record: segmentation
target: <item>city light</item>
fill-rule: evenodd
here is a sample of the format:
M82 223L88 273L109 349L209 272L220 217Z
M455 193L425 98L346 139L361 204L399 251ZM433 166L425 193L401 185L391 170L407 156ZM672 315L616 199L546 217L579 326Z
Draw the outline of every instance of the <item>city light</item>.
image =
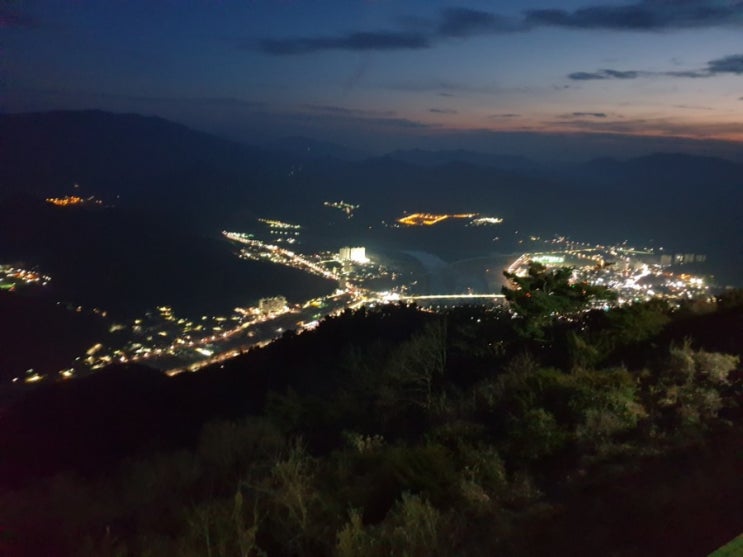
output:
M360 206L345 202L342 200L335 202L326 201L322 204L326 207L334 208L339 210L346 214L347 218L351 219L354 215L354 211L358 209Z
M477 213L465 214L443 214L421 213L413 213L413 214L397 219L398 223L409 226L432 226L449 219L471 219L477 216Z
M484 226L500 224L503 222L503 218L491 217L482 217L478 218L474 218L469 225L476 226Z
M18 286L30 286L35 285L46 286L52 279L50 276L31 270L9 265L0 265L0 290L14 291Z
M78 375L81 369L98 370L116 362L131 363L142 362L161 369L172 375L186 371L193 372L214 364L220 364L249 350L267 344L287 330L293 330L300 334L315 328L324 317L341 314L344 310L389 303L416 303L432 312L447 306L463 304L503 304L504 296L498 292L471 292L412 293L407 290L418 282L416 275L403 273L401 268L390 269L369 258L363 246L341 246L337 252L304 253L260 240L248 233L223 231L223 238L240 246L238 257L249 260L265 261L311 274L336 283L332 294L295 303L278 293L255 301L255 305L236 307L230 315L203 315L196 319L180 316L171 305L160 305L144 315L128 322L112 323L106 327L110 333L121 333L117 342L103 340L87 349L74 366L59 372L54 376L64 381ZM530 262L538 262L548 267L569 266L574 269L572 280L604 286L616 292L618 304L660 297L672 302L709 297L710 287L703 278L686 273L669 273L667 254L657 254L651 250L639 250L627 245L593 245L560 237L545 241L532 235L532 242L542 242L549 250L522 253L506 270L521 276L526 273ZM39 283L46 284L51 278L38 272L7 266L0 266L0 284ZM473 218L472 214L442 215L419 213L405 218L422 226L430 226L449 218ZM261 219L271 230L296 232L301 226L279 221ZM42 381L43 375L29 372L23 379L24 384ZM503 219L483 217L477 221L495 225ZM686 261L697 261L700 256L686 254L676 265ZM94 307L93 313L105 316L105 311ZM70 306L71 310L81 312L82 306Z
M46 198L45 201L50 204L55 206L62 207L89 205L94 205L99 206L103 204L102 201L92 196L87 198L83 198L78 196L72 195L73 196L55 197Z

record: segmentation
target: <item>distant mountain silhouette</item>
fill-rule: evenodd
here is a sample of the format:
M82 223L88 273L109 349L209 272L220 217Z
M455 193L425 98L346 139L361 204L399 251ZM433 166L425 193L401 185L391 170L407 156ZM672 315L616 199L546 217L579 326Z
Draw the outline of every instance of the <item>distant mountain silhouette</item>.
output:
M72 193L73 184L79 184L80 195L96 195L108 202L148 207L155 204L205 207L244 194L247 188L253 193L260 193L260 179L275 168L273 154L259 149L245 146L185 127L160 118L126 114L115 114L98 111L59 111L55 112L5 115L0 117L0 195L18 191L44 196ZM246 184L246 177L255 182Z
M705 186L705 193L743 189L743 166L718 158L673 154L656 154L628 160L598 159L580 165L543 166L521 157L493 155L462 150L440 151L411 150L393 152L383 157L358 159L364 155L338 145L299 137L287 138L271 144L271 150L243 145L191 129L160 118L96 111L58 112L0 115L0 195L15 191L45 196L71 193L76 182L82 194L94 194L125 205L176 207L181 211L193 206L203 213L217 206L232 208L246 204L258 211L280 207L288 199L321 201L324 196L344 194L361 197L367 202L393 200L423 194L433 206L449 206L456 198L470 203L474 195L495 198L499 203L518 186L520 200L534 192L542 200L546 190L558 189L564 202L553 209L570 208L576 199L567 199L577 187L584 192L596 191L603 196L607 185L636 188L647 193ZM534 205L534 199L529 199L525 206Z
M491 154L465 150L441 150L433 151L417 149L410 150L399 150L388 153L386 157L407 162L418 165L429 166L436 166L454 162L471 164L479 166L494 167L506 170L525 171L532 171L537 163L525 157Z
M698 156L674 153L658 153L621 161L609 158L595 159L581 166L583 171L612 182L635 180L675 181L677 185L697 184L715 182L733 183L743 187L743 165L719 158L704 156Z
M285 152L300 156L308 159L328 157L346 161L358 161L369 157L366 153L337 144L330 142L321 141L299 136L291 136L279 139L266 145L266 148Z
M704 251L719 250L721 257L734 262L742 259L740 209L743 204L743 166L722 159L678 154L655 154L627 160L598 159L581 164L537 164L522 158L463 151L398 151L383 157L356 160L359 154L337 145L293 137L272 144L270 149L241 145L158 118L90 111L0 115L0 197L17 190L39 196L68 194L76 182L82 195L94 194L118 205L178 216L186 225L213 232L227 226L242 226L260 216L283 218L316 227L328 219L321 202L340 198L363 206L349 227L356 227L356 236L385 220L393 219L402 211L473 211L500 215L517 228L540 234L564 233L581 239L602 241L626 239L640 243L652 238L682 250Z

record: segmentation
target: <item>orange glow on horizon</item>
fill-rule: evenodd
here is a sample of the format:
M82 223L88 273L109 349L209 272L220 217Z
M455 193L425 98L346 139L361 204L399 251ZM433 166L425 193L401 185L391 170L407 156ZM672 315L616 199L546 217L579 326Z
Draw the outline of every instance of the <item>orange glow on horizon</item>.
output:
M708 141L743 142L743 116L736 120L735 116L741 115L740 108L724 106L720 108L719 114L712 117L704 112L695 114L638 110L629 111L622 107L621 113L611 110L596 112L607 116L598 118L573 116L566 107L566 115L559 115L556 107L555 111L542 109L536 112L527 110L511 112L502 110L500 114L480 109L470 113L466 112L443 119L433 119L426 115L419 121L432 127L427 128L427 133L475 132L480 131L496 133L531 133L585 135L606 135Z

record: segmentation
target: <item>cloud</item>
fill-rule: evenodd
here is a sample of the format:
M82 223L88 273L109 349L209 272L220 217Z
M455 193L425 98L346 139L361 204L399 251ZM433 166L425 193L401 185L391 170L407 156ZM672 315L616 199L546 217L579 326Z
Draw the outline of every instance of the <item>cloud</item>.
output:
M538 28L551 27L579 30L604 30L645 32L680 29L743 26L743 0L640 0L630 4L613 6L595 5L575 10L545 9L527 10L517 17L508 17L497 13L458 7L443 8L432 20L416 18L399 18L405 25L400 29L373 31L358 31L326 37L308 37L268 38L246 46L257 49L266 54L279 56L298 55L330 50L363 51L382 51L428 49L446 40L468 38L476 36L530 31ZM732 59L733 69L739 63Z
M633 79L638 78L639 72L633 71L625 71L606 69L602 72L612 78L619 79Z
M717 74L722 73L730 73L738 75L743 74L743 54L739 54L737 55L732 55L728 56L708 62L708 66L707 70L711 73Z
M712 107L699 105L698 105L675 104L677 105L672 105L673 108L676 108L692 110L696 110L715 111L716 109Z
M582 81L616 79L635 79L641 77L663 77L686 78L707 78L722 74L743 75L743 54L736 54L727 56L709 61L705 68L697 70L671 71L656 72L646 71L624 71L609 69L603 69L592 72L576 72L568 74L568 79Z
M430 107L429 112L439 114L457 114L458 112L457 110L444 108L431 108Z
M448 97L460 96L463 94L485 94L489 95L497 93L500 90L496 84L473 85L469 83L455 81L451 81L447 79L434 77L434 78L401 81L385 84L385 88L394 90L420 92L436 92L439 96Z
M516 118L520 117L520 114L512 113L504 113L500 114L496 114L490 115L487 117L490 119L505 119Z
M441 37L453 37L460 38L474 35L510 32L521 30L523 26L517 21L511 20L499 15L488 12L463 8L447 8L442 10L436 30L436 34Z
M351 108L333 105L303 104L301 108L316 112L338 115L353 116L361 116L384 117L394 116L396 112L392 110L381 111L366 109Z
M691 70L687 71L672 71L662 72L648 73L647 75L665 76L667 77L690 78L696 79L697 78L705 78L710 77L714 75L707 70Z
M527 27L548 26L581 29L599 29L641 31L646 31L740 25L743 20L743 3L736 0L682 0L678 1L658 0L642 0L631 4L616 6L592 6L572 11L551 9L531 10L526 11L524 23Z
M581 28L585 29L596 28L623 29L655 29L660 24L649 11L638 5L630 5L621 7L591 7L570 12L563 10L551 9L531 10L526 13L526 22L531 26L551 26Z
M0 28L33 28L38 26L38 21L34 18L4 6L0 6Z
M576 117L580 118L580 117L603 118L607 118L607 114L602 112L574 112L571 114L567 115L567 117Z
M617 79L634 79L640 76L642 72L634 71L624 71L608 69L602 69L595 72L575 72L568 75L568 79L581 81L592 80Z
M601 71L595 72L584 72L575 72L568 74L568 78L572 80L584 81L593 80L599 80L608 79L608 76L604 75Z
M364 51L387 50L423 49L430 47L430 41L428 37L422 34L416 33L389 31L380 31L378 32L357 32L335 37L268 39L261 40L258 44L258 49L267 54L282 56L314 53L319 51L336 50Z
M408 129L424 129L437 127L436 125L402 118L377 118L373 119L367 119L366 122L380 126L401 128Z

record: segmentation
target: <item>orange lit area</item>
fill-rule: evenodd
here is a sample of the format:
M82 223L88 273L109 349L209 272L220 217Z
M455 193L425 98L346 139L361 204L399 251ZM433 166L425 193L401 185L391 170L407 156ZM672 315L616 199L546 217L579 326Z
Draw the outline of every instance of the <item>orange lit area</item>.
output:
M398 223L410 226L432 226L450 218L461 219L471 219L478 215L476 213L466 214L442 214L420 213L415 213L404 217L397 220Z
M47 198L46 202L56 206L68 206L79 205L83 204L85 200L83 198L76 196L64 196L66 197L52 198Z
M62 207L73 206L79 206L85 204L101 205L103 202L92 197L85 199L78 196L66 196L64 197L57 197L47 198L46 202L53 205Z

